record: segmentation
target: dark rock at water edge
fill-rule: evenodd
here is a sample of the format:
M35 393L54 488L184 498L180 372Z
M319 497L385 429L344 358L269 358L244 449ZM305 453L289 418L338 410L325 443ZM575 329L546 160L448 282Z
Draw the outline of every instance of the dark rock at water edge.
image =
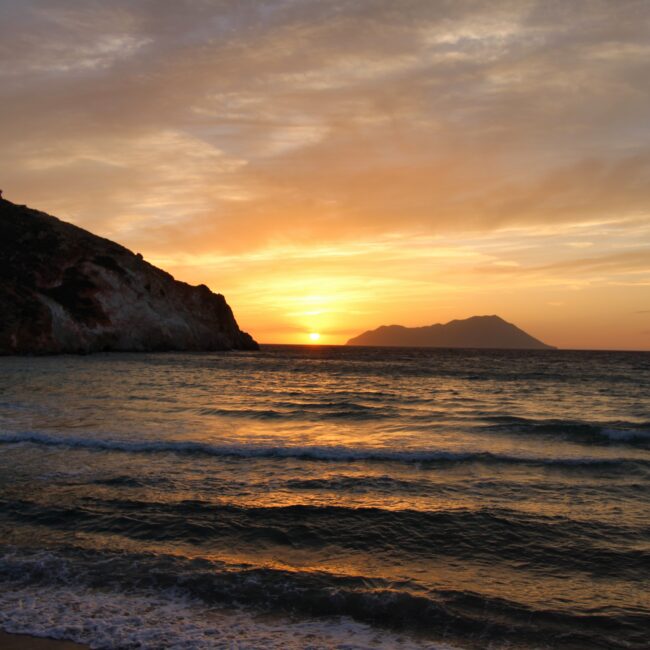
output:
M374 330L366 332L348 341L347 345L368 346L431 347L462 348L521 349L556 349L533 337L514 325L495 315L477 316L462 320L454 320L444 324L410 328L399 325L382 326Z
M253 350L259 347L250 335L240 330L230 308L222 295L213 293L205 285L193 286L176 280L168 273L144 261L142 257L115 243L41 212L0 199L0 354L35 354L86 353L98 351L221 350L238 349Z

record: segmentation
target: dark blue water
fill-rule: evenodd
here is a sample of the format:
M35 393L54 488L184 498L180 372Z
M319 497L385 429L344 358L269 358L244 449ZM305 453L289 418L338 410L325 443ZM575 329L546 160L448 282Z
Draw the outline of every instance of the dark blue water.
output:
M647 648L650 619L650 353L526 352L268 346L258 353L127 355L0 359L0 628L82 641L103 648Z

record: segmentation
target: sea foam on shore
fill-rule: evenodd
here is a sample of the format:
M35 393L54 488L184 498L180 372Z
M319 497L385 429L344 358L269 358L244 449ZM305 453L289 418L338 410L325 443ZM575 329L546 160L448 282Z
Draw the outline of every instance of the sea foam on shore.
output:
M66 640L87 644L94 649L152 648L206 650L233 649L250 650L263 648L269 650L404 650L418 648L425 650L452 650L445 644L427 642L375 629L347 618L309 620L265 616L237 608L210 607L170 592L128 594L77 588L50 588L38 586L32 589L25 588L0 595L0 627L9 632Z

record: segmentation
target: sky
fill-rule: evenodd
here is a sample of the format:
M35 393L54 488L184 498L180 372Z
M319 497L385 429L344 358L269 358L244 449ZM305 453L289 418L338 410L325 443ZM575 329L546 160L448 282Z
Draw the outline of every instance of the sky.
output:
M127 246L180 279L224 294L242 327L262 343L308 343L310 333L320 333L320 343L337 344L381 324L426 325L474 315L497 314L551 345L571 348L650 349L650 1L639 0L0 0L0 184L7 199L48 212Z

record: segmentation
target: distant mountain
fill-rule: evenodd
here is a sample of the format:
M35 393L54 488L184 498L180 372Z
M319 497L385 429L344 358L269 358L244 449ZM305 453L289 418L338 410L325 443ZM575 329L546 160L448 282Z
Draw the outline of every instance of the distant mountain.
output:
M258 345L250 335L240 330L230 308L222 295L213 293L206 285L193 286L176 280L168 273L146 262L142 257L117 244L41 212L0 199L0 354L36 354L81 353L116 350L124 351L257 349Z
M348 341L346 345L367 346L432 347L455 348L533 349L556 349L531 336L519 328L495 315L490 316L476 316L462 320L453 320L448 323L421 327L410 328L398 325L382 326L374 330L366 332Z

